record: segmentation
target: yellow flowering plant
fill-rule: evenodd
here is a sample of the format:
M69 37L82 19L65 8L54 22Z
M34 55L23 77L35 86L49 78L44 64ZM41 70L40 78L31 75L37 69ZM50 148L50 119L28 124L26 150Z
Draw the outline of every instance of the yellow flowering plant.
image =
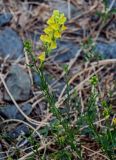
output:
M88 136L89 134L101 148L101 151L109 157L109 159L114 160L115 152L114 147L115 149L116 140L115 136L116 130L116 118L113 118L111 123L112 110L112 106L106 100L102 101L101 94L100 94L98 85L100 85L98 76L94 75L90 80L90 95L86 99L85 107L82 111L81 104L81 99L79 95L75 89L72 95L70 91L70 86L67 75L68 71L68 67L65 63L64 68L65 73L64 80L66 83L66 98L63 102L63 109L58 102L57 95L50 89L44 73L44 61L51 51L57 47L57 40L61 38L63 31L66 30L66 26L63 24L66 22L66 18L62 12L61 14L58 10L54 10L52 15L47 22L47 26L44 30L44 33L40 37L41 43L42 41L42 46L43 50L38 56L34 54L31 43L27 42L25 44L25 49L30 56L32 63L27 65L32 69L38 74L40 81L39 86L42 91L43 95L45 98L48 112L52 113L53 117L51 115L51 120L48 122L50 126L46 126L40 128L40 132L45 140L48 140L48 136L46 139L46 134L53 138L53 144L55 147L55 152L48 155L48 159L60 160L61 159L76 159L83 160L84 155L83 148L83 142L80 137L87 133ZM42 154L42 159L46 159L46 154ZM40 63L38 66L38 61ZM75 121L74 123L73 118ZM38 155L38 149L37 152Z
M57 42L56 44L57 39L60 39L63 31L66 30L66 26L64 24L66 21L66 16L65 18L64 13L60 13L58 10L54 10L53 13L53 15L49 18L47 22L47 26L44 30L44 35L43 33L40 37L41 42L42 41L44 49L44 52L40 53L38 57L40 61L40 62L44 62L46 55L52 51L52 50L57 48Z
M112 121L115 126L116 126L116 116L115 119L114 117Z

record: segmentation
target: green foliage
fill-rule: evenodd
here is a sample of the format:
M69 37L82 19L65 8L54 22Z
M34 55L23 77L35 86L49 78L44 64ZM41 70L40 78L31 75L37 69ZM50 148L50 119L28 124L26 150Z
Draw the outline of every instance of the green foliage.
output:
M9 156L7 159L8 160L12 160L14 159Z
M81 42L81 47L83 51L84 55L84 57L85 61L89 61L98 60L102 59L102 55L101 57L100 54L96 52L96 48L95 50L96 47L95 43L92 38L93 37L88 37L88 38L85 42Z
M98 77L97 76L93 76L90 80L91 85L96 86L98 83Z
M102 151L112 160L114 160L115 154L114 147L116 143L116 138L114 134L116 131L116 129L111 126L110 118L111 112L112 107L108 105L106 101L102 101L101 103L103 108L103 113L102 113L104 118L106 119L105 124L106 122L104 130L97 130L96 126L92 123L97 119L98 114L97 113L96 99L97 101L96 87L95 89L97 82L98 84L98 79L95 75L94 77L92 77L91 81L90 81L93 88L92 92L91 93L88 103L88 107L86 117L85 119L88 124L89 128L92 132L93 133L93 137L98 143L101 147ZM96 83L93 83L94 82Z
M66 150L62 150L58 152L57 152L53 154L52 154L51 158L54 160L71 160L72 158L71 154L67 151Z
M27 40L24 42L24 47L26 51L28 54L32 54L33 50L32 48L32 44L31 41Z
M108 0L103 0L103 2L105 10L102 12L98 11L100 12L96 12L96 13L102 20L103 24L105 24L110 17L114 14L116 13L116 9L111 8L110 11L108 5Z

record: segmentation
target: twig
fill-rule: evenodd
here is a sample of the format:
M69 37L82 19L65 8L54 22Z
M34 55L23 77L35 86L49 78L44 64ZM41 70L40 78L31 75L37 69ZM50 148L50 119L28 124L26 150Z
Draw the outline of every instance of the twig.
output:
M31 81L32 86L34 83L33 82L33 78L32 73L30 67L27 66L29 74ZM26 64L29 64L29 60L27 52L24 50L25 58Z
M67 4L68 2L68 18L70 21L71 17L71 8L70 4L71 6L70 2L71 4L70 0L68 0Z
M113 6L116 1L116 0L112 0L112 1L108 9L108 12L111 11L111 10Z
M82 145L83 148L92 152L94 152L88 156L92 156L96 154L97 154L107 159L108 160L109 160L106 156L98 152L101 152L99 151L95 151L89 148Z
M94 77L94 74L96 74L104 68L105 67L100 67L97 71L89 76L79 84L69 92L70 96L75 90L79 90L78 91L82 89L82 87L86 81L87 82L93 75ZM67 99L67 95L64 95L63 97L59 99L58 104L60 105Z

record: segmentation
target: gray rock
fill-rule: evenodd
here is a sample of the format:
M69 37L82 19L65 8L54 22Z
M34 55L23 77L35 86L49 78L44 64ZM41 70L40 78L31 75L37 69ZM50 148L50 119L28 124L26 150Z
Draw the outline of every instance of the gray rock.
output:
M75 57L75 56L77 52L80 48L79 48L78 44L74 43L70 41L60 41L59 43L58 41L58 46L54 53L56 52L59 54L55 57L55 61L62 62L66 62ZM63 52L61 55L60 52Z
M12 17L13 17L11 13L3 13L1 14L0 15L0 27L5 25L9 23L11 21Z
M17 33L13 30L12 29L7 27L8 28L3 29L5 30L0 31L0 57L5 58L3 57L9 56L9 59L16 59L20 57L23 57L24 53L23 52L23 43L21 39Z
M98 44L97 42L96 48L96 52L102 56L104 58L109 58L107 59L112 58L116 58L116 42L111 43L109 44L101 42L99 42Z
M25 135L29 133L29 128L24 124L20 124L22 125L19 125L15 128L10 131L9 132L7 135L8 136L13 139L14 139L18 138L21 134Z
M54 88L55 92L55 95L58 96L59 96L62 90L66 84L63 80L60 80Z
M38 74L34 72L33 75L33 79L35 86L38 86L39 87L41 83L41 80L39 74ZM44 72L45 77L48 84L52 84L54 79L53 78L50 74L51 73Z
M68 3L66 1L62 0L63 1L59 0L55 0L52 2L52 6L53 8L59 10L62 14L63 12L65 16L68 17ZM76 7L74 5L70 4L71 16L72 17L73 17L79 14L80 13Z
M75 55L80 48L79 45L70 41L59 41L58 44L58 46L56 50L54 50L53 54L54 54L58 53L59 54L55 56L54 60L59 62L62 63L66 62L75 57ZM106 59L112 58L116 58L116 42L108 43L110 44L102 42L98 42L96 45L96 46L95 50L97 54L98 54L104 58L108 58Z
M31 86L30 78L29 76L20 66L16 65L12 65L8 74L5 80L7 86L10 92L16 101L23 101L28 100L30 96ZM4 99L4 100L9 101L11 101L11 99L5 89L4 90L4 95L3 93Z
M91 21L94 22L98 22L98 21L100 18L100 16L96 14L92 14L94 15L91 15Z
M13 119L18 119L23 120L24 118L24 117L19 111L16 106L12 104L7 104L9 105L1 105L0 108L0 115L4 117L4 118ZM20 107L25 114L28 115L31 113L32 109L32 108L31 104L27 103L28 104L25 104L21 106Z
M39 74L38 74L34 72L33 75L33 79L35 86L39 87L41 83L41 80Z

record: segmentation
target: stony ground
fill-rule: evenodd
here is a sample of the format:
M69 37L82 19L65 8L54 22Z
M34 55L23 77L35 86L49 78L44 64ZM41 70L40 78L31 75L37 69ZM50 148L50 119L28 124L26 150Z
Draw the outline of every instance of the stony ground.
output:
M107 94L105 93L112 89L113 97L111 101L115 113L116 109L116 94L115 90L116 74L116 16L114 13L108 17L107 23L103 24L96 12L104 10L104 6L101 0L97 0L93 1L89 0L72 0L68 1L60 0L49 0L51 1L43 0L29 0L25 1L17 0L16 1L10 0L1 0L0 3L0 138L0 160L6 160L9 155L13 155L16 160L16 148L20 148L20 152L18 154L18 160L32 150L28 148L27 142L22 140L21 135L28 135L30 131L30 128L36 130L38 126L41 128L52 118L48 112L46 103L39 88L40 82L39 76L31 70L26 64L30 61L28 56L25 52L23 46L23 42L26 38L32 40L34 45L33 47L35 54L38 54L40 43L39 38L45 25L46 20L50 17L53 9L58 9L66 15L67 19L66 25L68 29L64 32L62 40L58 41L58 47L47 59L45 65L45 70L46 78L52 90L60 102L62 101L65 96L65 91L63 90L65 86L64 79L63 64L69 64L69 73L71 78L70 82L72 89L78 85L83 106L88 93L87 85L88 87L88 80L95 72L99 74L100 78L100 90L103 97ZM97 154L99 155L93 154L99 146L85 139L86 143L84 150L87 155L85 159L97 160L104 159L103 155ZM95 54L89 62L84 59L86 53L90 52L92 41L86 50L82 46L90 36L91 36L95 44L94 50ZM110 0L108 2L108 8L116 8L116 1ZM97 63L97 56L102 57L101 61ZM75 75L79 75L76 78Z

